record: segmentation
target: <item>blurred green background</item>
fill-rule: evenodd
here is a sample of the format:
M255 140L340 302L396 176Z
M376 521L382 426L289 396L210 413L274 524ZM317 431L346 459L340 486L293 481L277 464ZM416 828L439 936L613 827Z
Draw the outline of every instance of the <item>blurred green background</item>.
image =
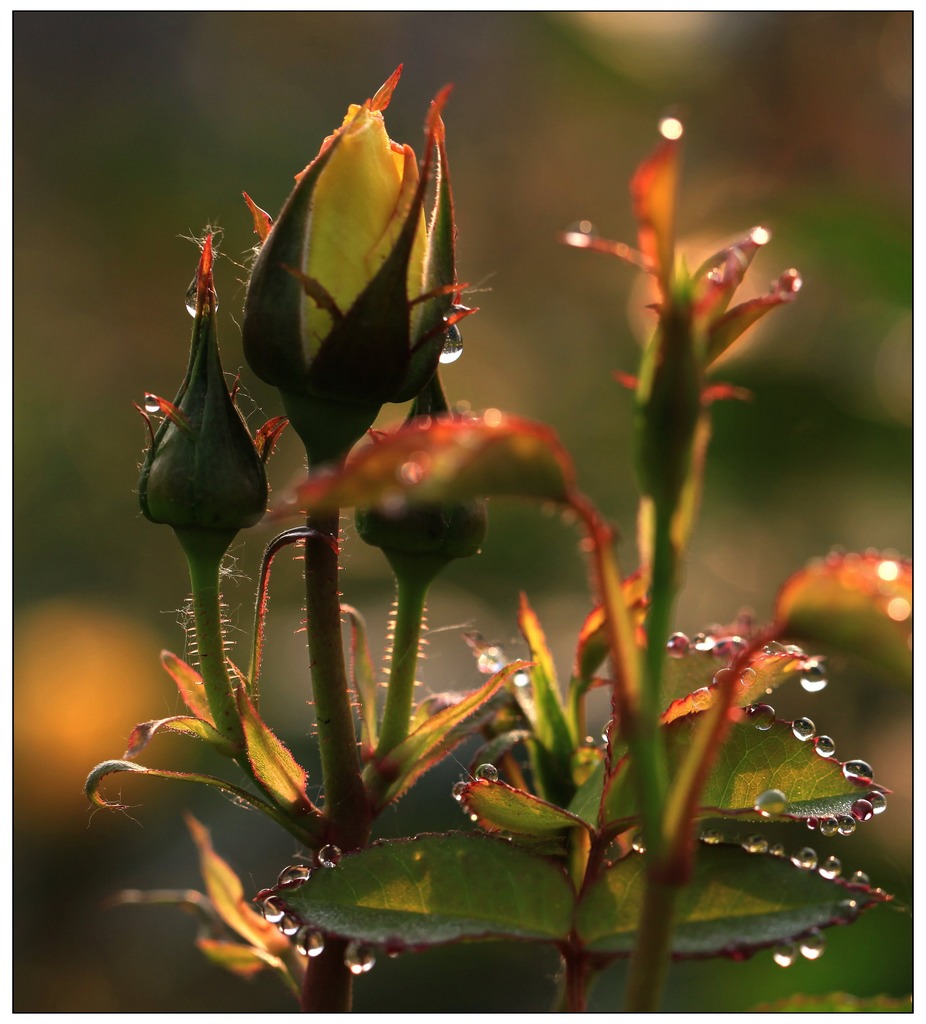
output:
M143 521L132 489L147 435L133 407L146 390L172 397L186 366L190 322L182 301L198 256L189 240L209 223L225 229L217 276L224 367L241 372L253 425L280 411L275 396L243 367L238 329L252 229L241 190L274 215L322 139L402 61L406 72L387 116L391 137L418 146L428 101L447 81L456 85L445 116L459 222L459 268L482 312L464 325L465 354L443 374L450 397L549 421L575 456L581 488L623 527L622 563L636 565L629 395L612 381L611 370L633 371L647 324L640 275L614 261L557 246L556 232L585 217L609 237L635 241L626 182L655 143L657 118L671 109L687 124L679 233L694 258L762 223L774 233L751 273L753 294L791 265L805 278L799 302L770 316L719 370L719 377L752 389L754 401L717 406L706 496L677 625L690 632L750 607L766 618L780 581L832 545L911 550L911 13L440 14L18 13L14 18L15 395L15 1009L22 1011L287 1011L294 1007L276 980L237 981L208 965L193 948L194 922L175 910L100 906L116 889L198 886L195 855L180 814L188 808L210 826L217 847L256 891L299 852L268 823L192 786L115 780L108 790L133 806L129 814L90 813L80 787L92 764L121 754L134 723L178 712L178 700L156 657L163 646L183 653L184 564L170 531ZM810 716L843 758L864 757L895 791L885 815L845 840L799 834L898 896L850 929L830 929L828 955L783 971L765 953L748 962L674 965L666 1009L738 1010L797 991L905 994L911 983L911 712L909 696L834 658L825 692L775 694L780 717ZM529 592L565 674L589 598L575 529L527 505L496 503L483 556L452 567L433 591L425 691L472 688L480 678L456 627L465 624L520 655L515 618L519 590ZM557 963L548 949L484 945L385 960L356 984L356 1009L502 1011L548 1009ZM299 566L283 561L275 575L263 709L299 757L314 765L301 621ZM381 821L379 835L465 827L448 791L468 758L464 749ZM344 591L381 636L392 594L381 556L356 542L346 546ZM244 658L256 560L273 529L261 525L239 540L227 598ZM168 768L214 767L189 740L159 738L142 759ZM270 472L278 492L301 472L295 438L285 437ZM624 971L615 966L598 985L592 1008L616 1009Z

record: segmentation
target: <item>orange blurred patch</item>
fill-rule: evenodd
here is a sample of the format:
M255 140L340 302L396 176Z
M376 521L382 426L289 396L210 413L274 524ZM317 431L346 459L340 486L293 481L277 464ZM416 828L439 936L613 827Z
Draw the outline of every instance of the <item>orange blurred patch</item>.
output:
M88 820L88 803L81 790L89 770L99 761L121 757L134 724L169 713L165 705L166 686L158 661L160 644L156 635L130 618L108 609L75 600L55 599L32 607L21 615L17 623L15 643L14 761L16 773L15 813L19 823L43 831L64 831Z

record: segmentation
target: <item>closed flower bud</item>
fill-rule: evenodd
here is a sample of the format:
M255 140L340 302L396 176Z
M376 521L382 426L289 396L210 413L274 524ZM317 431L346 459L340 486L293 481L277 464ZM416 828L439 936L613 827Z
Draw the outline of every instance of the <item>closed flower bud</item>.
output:
M263 460L229 394L219 357L215 320L216 300L212 272L211 235L205 241L197 274L194 322L190 360L186 377L173 404L151 395L145 405L157 405L166 415L151 443L141 471L139 493L141 508L147 519L179 529L235 532L260 520L266 508L268 490Z
M426 149L420 167L410 146L393 143L387 135L383 115L399 77L401 67L370 101L350 107L341 127L323 143L319 154L298 177L296 187L266 237L252 271L245 304L243 338L246 357L255 374L281 390L288 415L313 457L329 458L342 453L371 424L383 402L407 401L421 391L437 368L454 287L453 214L440 114L446 91L432 104L427 123ZM425 190L436 179L434 206L427 224L424 213Z

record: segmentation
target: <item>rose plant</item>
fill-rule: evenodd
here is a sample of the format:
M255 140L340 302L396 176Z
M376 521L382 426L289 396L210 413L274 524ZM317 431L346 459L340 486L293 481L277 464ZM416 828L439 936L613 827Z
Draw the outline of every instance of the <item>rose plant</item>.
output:
M305 862L287 866L259 892L247 893L200 823L190 819L207 893L123 893L125 902L179 902L201 916L200 949L215 962L241 975L275 970L309 1012L347 1010L354 981L378 956L484 939L547 943L563 962L557 1009L585 1010L591 982L615 958L630 957L625 1009L656 1010L671 957L746 957L767 948L779 964L821 955L825 932L892 898L859 873L843 878L840 862L797 841L791 850L762 833L771 822L847 836L885 810L889 791L865 761L836 759L834 742L806 719L780 720L766 698L779 685L821 686L827 673L815 645L843 650L900 677L910 675L911 563L895 556L832 554L795 572L783 585L767 626L744 619L690 638L674 630L674 611L702 490L714 402L741 394L708 378L713 364L758 319L797 296L802 279L787 269L767 294L735 304L735 293L769 232L757 227L692 270L676 251L674 227L682 127L674 118L661 123L662 139L630 184L640 236L637 249L576 229L561 238L569 245L620 258L653 276L655 327L636 377L619 377L634 395L640 565L628 575L618 566L614 528L581 492L572 461L550 427L492 410L479 415L452 413L439 376L440 356L457 348L466 286L456 277L454 216L440 93L428 113L423 154L389 141L383 117L399 78L400 68L370 100L354 106L303 172L275 221L246 196L261 244L249 280L241 330L252 372L278 389L284 413L306 448L310 474L269 512L274 521L305 515L268 544L258 582L250 664L234 665L224 649L218 573L232 537L261 518L268 498L264 464L285 422L279 416L251 439L224 383L215 335L212 237L205 237L197 273L190 366L175 402L147 395L145 416L159 415L138 489L145 516L174 528L190 564L198 664L161 654L188 713L137 725L124 756L93 768L85 789L94 804L115 807L102 793L103 780L120 771L201 782L267 814L306 850ZM580 527L591 570L591 609L578 631L574 663L561 681L537 616L524 596L517 615L530 657L509 663L498 649L467 636L489 678L474 691L413 698L427 589L452 559L477 555L486 531L486 499L509 496L560 505ZM324 798L310 799L306 772L260 714L259 687L271 562L289 544L304 549L308 649ZM363 615L340 599L340 510L353 507L360 539L382 550L396 580L397 603L385 700L380 707ZM470 774L452 789L473 828L390 840L372 839L377 817L459 744L479 737ZM136 759L162 731L194 736L237 767L226 777L142 766ZM611 694L611 712L601 744L589 737L588 696L599 687ZM405 423L359 445L384 403L411 403ZM349 671L340 633L344 616L352 633ZM849 997L833 995L827 1009L859 1008Z

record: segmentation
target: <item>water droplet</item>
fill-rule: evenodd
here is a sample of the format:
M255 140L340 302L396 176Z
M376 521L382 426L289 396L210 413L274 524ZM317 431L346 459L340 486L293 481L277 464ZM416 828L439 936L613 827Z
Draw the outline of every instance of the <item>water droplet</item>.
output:
M871 819L874 815L874 811L871 802L865 799L859 799L853 803L850 810L853 817L859 821L866 821Z
M855 832L857 825L855 818L847 815L841 815L837 817L837 830L840 835L847 836Z
M664 117L659 122L658 129L663 138L669 141L676 141L681 138L684 132L684 128L682 123L678 118L672 117Z
M457 801L461 801L463 793L466 787L466 783L462 781L458 781L453 786L451 792L452 797Z
M786 856L786 850L783 844L777 843L769 847L768 854L775 857L781 858Z
M355 975L366 973L372 969L375 963L375 953L373 948L352 940L348 945L345 951L344 962L350 972Z
M756 226L750 231L749 236L750 239L755 245L760 246L767 244L771 238L771 232L767 229L761 226Z
M286 913L278 923L278 928L284 935L291 936L296 934L300 929L302 922L296 916Z
M463 341L461 331L455 322L448 326L444 334L444 340L442 350L439 357L439 362L443 364L449 364L454 362L462 355L463 349Z
M808 960L815 960L821 957L825 950L826 940L822 933L816 929L799 940L799 947L801 955Z
M480 673L491 675L501 670L506 665L505 655L501 648L495 645L489 645L480 650L477 656L477 668Z
M792 722L792 731L794 736L799 740L803 742L809 740L813 737L815 729L814 723L809 718L800 718Z
M711 707L713 702L713 696L707 687L701 687L692 692L690 699L692 708L697 711L702 711Z
M154 414L159 413L161 408L159 398L152 394L145 394L144 408L147 413Z
M828 681L822 664L817 660L809 660L804 663L801 670L801 685L806 692L819 692L826 688Z
M594 240L598 238L598 233L595 227L591 221L586 219L575 222L568 226L563 235L563 241L567 244L577 247L586 247Z
M717 845L723 842L723 835L717 830L709 829L701 832L699 837L701 842L707 845Z
M754 805L755 810L763 816L768 816L784 813L788 803L786 795L782 791L775 789L769 789L759 794L756 798Z
M870 878L866 873L860 870L857 870L849 877L848 881L853 884L869 887L870 885Z
M645 853L646 849L644 838L641 832L637 832L632 839L631 846L634 851L641 854Z
M671 635L667 642L666 647L667 652L670 657L679 658L684 656L688 653L691 643L687 635L681 632L676 632Z
M873 777L873 770L866 762L859 760L846 761L843 765L843 773L846 778L850 780L858 780L871 781Z
M749 706L746 710L749 722L759 731L766 731L771 728L775 721L775 712L774 708L767 704L762 703Z
M747 853L754 854L763 854L767 853L769 844L766 838L756 834L748 836L742 843L741 846Z
M185 295L185 307L190 316L196 318L197 291L198 275L193 277L193 279ZM213 301L212 308L213 312L218 309L218 302L217 298Z
M746 641L740 636L734 635L732 636L718 638L715 642L713 652L717 657L732 657L746 646Z
M816 870L818 859L816 851L808 847L798 851L791 856L791 861L795 866L804 870Z
M765 645L763 652L769 655L781 655L786 653L784 645L783 645L777 641L772 641Z
M840 875L842 868L841 863L837 857L833 856L828 856L820 865L818 869L820 875L827 879L833 879Z
M744 690L751 688L755 683L757 679L757 673L750 667L746 667L740 674L737 682L740 688Z
M691 643L695 650L702 652L712 652L715 644L715 639L711 634L699 633L692 638Z
M835 752L835 743L830 736L821 735L815 738L815 750L818 755L825 757L832 757Z
M716 686L723 686L723 685L731 682L734 677L732 669L728 668L724 668L715 673L712 679L712 683Z
M320 932L308 926L304 926L296 935L295 940L295 946L298 952L302 955L312 957L318 956L323 952L325 943L324 935Z
M796 657L804 657L804 652L802 648L796 645L788 645L783 648L785 654Z
M775 963L782 967L788 967L792 965L797 958L797 949L792 943L784 943L773 948L772 957Z
M893 598L888 602L886 610L889 618L896 622L904 622L909 618L913 608L907 599L898 596Z
M900 574L900 566L896 561L890 560L885 560L880 563L877 569L877 575L882 581L889 582L896 580Z
M881 793L877 791L873 791L868 794L867 798L875 814L881 814L886 810L887 802L885 796Z
M819 819L814 816L809 816L805 822L806 825L809 830L815 830L819 823Z
M335 845L331 844L327 844L318 851L318 862L321 867L328 868L333 868L337 866L342 857L342 851Z
M311 873L310 868L305 865L290 865L282 870L278 877L278 885L283 886L294 887L302 884L307 881Z
M277 923L281 921L285 915L285 907L277 897L271 896L265 899L260 906L264 917L269 923Z
M474 774L476 779L485 781L494 782L498 780L498 771L495 766L489 763L484 763L477 767Z
M529 673L523 670L519 670L513 677L513 684L517 687L522 688L528 686L531 682Z
M827 837L830 837L836 834L838 829L838 823L836 817L825 817L820 820L819 827L821 834Z
M424 452L416 452L410 459L402 464L398 471L397 475L400 481L407 484L414 485L419 484L426 474L430 464L430 457Z
M839 921L846 924L853 922L858 917L860 910L858 902L853 899L847 899L840 902L837 909L837 916Z
M778 286L780 291L786 294L796 294L802 287L803 282L798 270L791 268L782 273L779 278Z

